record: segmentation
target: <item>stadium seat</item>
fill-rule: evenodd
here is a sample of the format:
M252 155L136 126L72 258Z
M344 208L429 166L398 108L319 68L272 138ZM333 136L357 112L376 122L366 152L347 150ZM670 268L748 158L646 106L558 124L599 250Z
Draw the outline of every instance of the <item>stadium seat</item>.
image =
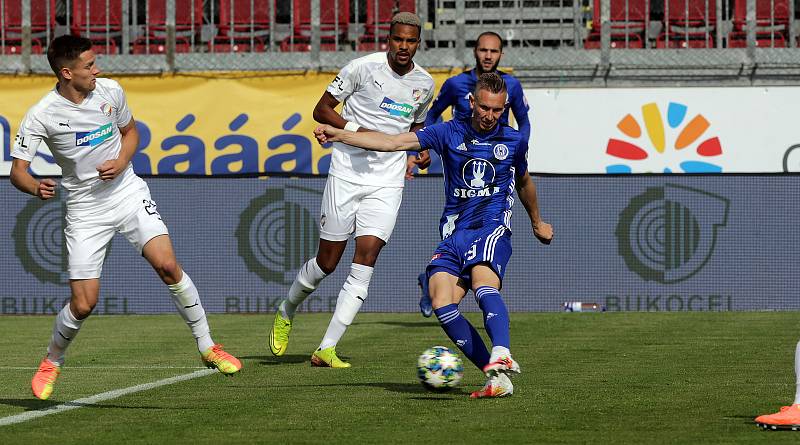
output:
M146 9L145 33L133 42L133 54L157 54L165 52L166 36L167 32L166 21L166 0L146 0ZM175 11L176 52L188 52L193 50L201 30L203 19L203 0L176 0Z
M108 0L108 8L104 1L101 8L95 0L73 0L71 4L72 8L70 32L74 35L79 35L90 39L93 43L95 52L106 54L116 54L122 33L122 0Z
M320 16L321 50L326 51L335 50L347 40L350 10L350 2L346 0L320 0ZM281 51L310 51L311 47L310 31L311 27L311 19L310 0L293 0L293 17L292 34L284 39L280 44Z
M756 47L787 47L788 33L790 20L788 0L756 0ZM734 13L732 21L733 28L728 37L728 47L747 47L746 0L736 0L734 6Z
M56 25L56 11L55 0L31 0L31 10L30 14L32 39L31 50L33 54L41 54L49 41L53 37ZM8 0L2 3L3 10L1 16L3 29L2 52L7 55L20 54L22 50L22 19L21 0Z
M714 38L716 26L716 0L666 0L665 5L665 23L661 34L657 39L656 48L713 48L715 44Z
M220 0L219 7L219 17L218 34L209 45L210 52L263 52L270 37L270 2L274 11L276 7L275 1L264 0L227 0Z
M644 48L644 32L648 22L648 0L627 0L627 10L626 6L626 0L611 0L610 7L611 48ZM591 30L584 43L584 48L591 49L598 49L601 45L601 7L600 0L593 0L593 20Z
M388 37L389 26L393 15L399 12L416 12L416 2L413 0L366 0L366 18L364 28L364 33L357 39L357 51L385 51L387 47L386 41Z

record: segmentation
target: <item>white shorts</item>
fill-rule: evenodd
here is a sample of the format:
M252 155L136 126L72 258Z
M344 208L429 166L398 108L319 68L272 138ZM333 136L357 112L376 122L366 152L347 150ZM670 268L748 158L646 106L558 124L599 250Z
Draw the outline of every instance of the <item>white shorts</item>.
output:
M100 277L108 245L116 232L123 234L130 243L141 253L145 244L154 237L169 233L158 212L156 204L151 198L149 188L142 180L140 189L118 201L100 208L68 211L64 230L68 256L69 279L91 279Z
M319 230L321 238L330 241L346 241L352 233L357 237L365 235L375 236L387 243L392 234L402 199L403 188L399 187L371 186L357 184L329 175L323 195Z

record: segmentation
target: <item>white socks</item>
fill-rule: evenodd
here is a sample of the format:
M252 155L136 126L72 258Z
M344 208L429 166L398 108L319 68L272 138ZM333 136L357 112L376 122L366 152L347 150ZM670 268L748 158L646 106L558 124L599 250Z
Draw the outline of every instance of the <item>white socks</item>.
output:
M64 364L64 359L65 351L77 334L82 324L83 320L76 319L70 310L69 303L59 313L56 318L51 339L47 352L47 358L60 366Z
M200 301L199 294L194 284L185 271L183 271L181 281L175 284L168 285L173 301L178 311L189 327L197 342L198 350L202 353L215 344L210 335L210 329L207 321L205 312Z
M796 392L795 399L793 403L796 404L800 403L800 340L796 346L795 355L795 362L794 367L795 365L796 381Z
M305 263L300 269L293 283L290 288L287 298L280 304L279 308L282 317L292 320L299 305L316 289L319 284L327 275L319 266L315 257Z
M334 314L320 346L319 349L325 349L336 345L343 335L349 325L351 324L367 296L369 285L373 271L373 267L352 263L350 273L344 284L342 289L339 294Z

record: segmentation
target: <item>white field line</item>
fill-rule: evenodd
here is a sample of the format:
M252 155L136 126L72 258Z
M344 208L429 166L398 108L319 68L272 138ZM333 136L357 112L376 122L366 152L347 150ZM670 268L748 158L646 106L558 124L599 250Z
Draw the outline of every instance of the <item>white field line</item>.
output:
M202 369L194 372L152 382L121 389L114 390L98 394L85 398L75 400L59 405L53 406L39 410L31 411L16 415L0 418L0 426L4 426L24 422L48 415L60 413L88 406L127 395L160 387L208 375L219 372L214 369Z

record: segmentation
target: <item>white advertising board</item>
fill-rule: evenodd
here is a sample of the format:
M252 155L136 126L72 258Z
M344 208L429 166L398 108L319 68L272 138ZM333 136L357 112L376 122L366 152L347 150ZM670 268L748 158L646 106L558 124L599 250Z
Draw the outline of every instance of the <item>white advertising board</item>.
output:
M742 87L738 88L612 88L590 89L525 89L531 108L530 116L532 123L529 163L531 172L570 174L625 173L747 173L800 171L800 122L797 109L800 102L800 87Z

